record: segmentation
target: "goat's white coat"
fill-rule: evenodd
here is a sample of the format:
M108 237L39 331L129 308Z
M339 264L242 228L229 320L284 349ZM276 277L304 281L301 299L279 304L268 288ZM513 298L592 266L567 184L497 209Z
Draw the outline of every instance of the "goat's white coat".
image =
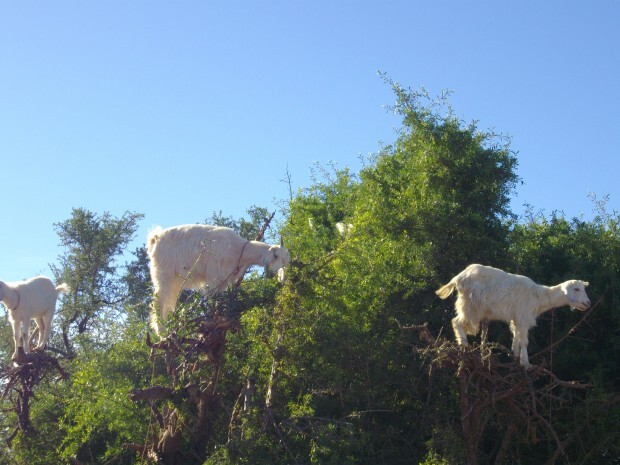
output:
M30 341L29 332L31 319L34 319L38 327L39 333L37 345L33 350L43 350L49 339L51 333L52 321L56 306L56 302L59 294L70 291L66 282L56 287L48 277L38 276L24 281L7 283L0 281L0 300L7 309L9 320L12 326L15 346L15 352L13 358L17 357L18 347L23 347L25 354L30 352Z
M289 264L290 255L284 247L277 245L270 245L257 241L248 241L230 228L207 225L192 224L171 227L164 230L158 227L149 233L147 240L147 250L150 260L150 273L154 288L154 298L151 319L151 327L159 334L157 311L159 309L162 320L166 319L168 315L175 307L181 289L201 289L204 294L220 292L243 276L248 268L253 265L268 267L278 274L279 279L284 278L281 270Z
M345 236L353 232L354 226L354 225L350 223L338 222L334 224L336 225L335 226L341 236Z
M534 326L538 316L550 309L567 305L582 311L586 310L591 305L585 290L589 283L574 279L551 287L536 284L528 277L508 273L496 268L476 264L472 264L435 292L440 298L445 299L456 289L458 296L455 306L457 316L451 321L458 343L463 346L468 346L467 334L474 335L478 333L481 323L496 320L508 322L513 334L512 350L515 357L519 358L522 366L530 367L527 350L529 329Z

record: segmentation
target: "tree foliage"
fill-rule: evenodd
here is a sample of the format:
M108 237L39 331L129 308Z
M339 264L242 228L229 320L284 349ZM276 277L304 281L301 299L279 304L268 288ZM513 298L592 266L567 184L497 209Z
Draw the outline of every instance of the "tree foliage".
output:
M67 282L72 290L63 302L62 310L56 318L56 325L62 329L62 347L56 349L71 359L76 355L76 344L104 343L109 335L105 323L123 315L117 311L123 306L124 290L121 279L117 273L116 260L124 251L127 245L134 235L139 221L143 215L127 212L119 219L113 218L108 212L99 217L93 213L83 209L74 209L71 219L55 225L62 246L67 252L59 258L59 265L52 267L57 280Z

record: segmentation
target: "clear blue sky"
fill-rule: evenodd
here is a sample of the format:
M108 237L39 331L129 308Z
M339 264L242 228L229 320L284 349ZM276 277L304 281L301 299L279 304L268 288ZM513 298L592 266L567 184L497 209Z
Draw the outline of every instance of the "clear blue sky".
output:
M610 196L609 208L620 210L620 9L617 1L339 1L116 1L0 1L0 169L3 192L0 211L0 279L10 281L50 273L49 266L62 252L53 224L69 219L73 207L120 216L127 210L145 214L134 244L137 248L151 226L201 222L216 210L239 218L253 204L275 208L274 200L287 198L288 186L281 181L289 170L295 189L311 186L310 169L315 162L359 169L358 155L378 152L381 142L392 143L400 120L384 110L395 98L376 73L381 70L406 87L424 86L433 93L451 88L454 112L467 121L479 119L479 127L510 135L519 159L518 173L526 184L518 187L512 210L521 213L525 202L547 213L560 209L568 216L593 217L589 192Z

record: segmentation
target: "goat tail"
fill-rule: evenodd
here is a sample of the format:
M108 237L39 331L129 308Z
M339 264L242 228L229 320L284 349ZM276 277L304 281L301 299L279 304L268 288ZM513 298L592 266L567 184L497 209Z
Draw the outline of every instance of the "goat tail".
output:
M56 290L58 294L63 293L67 293L70 291L70 287L67 283L63 283L55 287Z
M157 226L154 228L148 233L146 245L147 249L147 254L152 255L153 250L157 242L158 241L163 230L160 226Z
M441 299L445 299L451 295L455 289L456 288L456 284L454 281L450 281L450 282L440 288L436 291L436 293Z

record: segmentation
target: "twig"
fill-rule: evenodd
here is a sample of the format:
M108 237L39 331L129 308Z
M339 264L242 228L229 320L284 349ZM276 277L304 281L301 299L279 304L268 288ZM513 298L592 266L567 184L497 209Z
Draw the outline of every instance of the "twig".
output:
M270 217L265 219L265 222L257 235L255 239L257 241L262 241L265 233L275 215L275 210L270 216Z
M11 448L12 444L12 442L16 436L19 431L19 426L16 426L13 431L5 440L8 447Z
M535 357L547 352L553 349L576 331L578 327L582 325L590 315L602 301L604 297L603 294L597 301L589 310L585 312L580 320L563 336L552 344L541 350L531 357Z
M283 446L295 465L298 465L299 463L290 449L287 444L283 434L279 427L277 425L272 412L270 408L266 406L265 410L268 415L277 434Z

